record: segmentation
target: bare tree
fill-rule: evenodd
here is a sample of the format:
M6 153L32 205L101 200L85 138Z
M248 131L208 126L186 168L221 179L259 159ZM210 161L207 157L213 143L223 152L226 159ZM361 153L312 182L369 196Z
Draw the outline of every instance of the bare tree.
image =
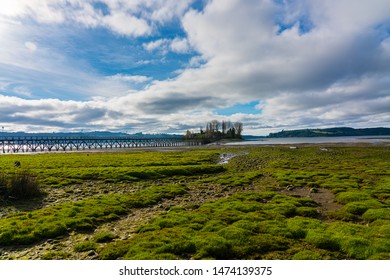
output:
M187 130L185 137L186 139L190 139L193 138L193 135L191 131L189 130Z
M211 130L214 133L219 131L220 123L218 120L213 120L210 122Z
M234 125L234 126L236 137L240 138L243 130L243 123L239 122L235 122Z
M222 127L222 135L226 135L227 127L227 122L224 120L223 120L221 125Z

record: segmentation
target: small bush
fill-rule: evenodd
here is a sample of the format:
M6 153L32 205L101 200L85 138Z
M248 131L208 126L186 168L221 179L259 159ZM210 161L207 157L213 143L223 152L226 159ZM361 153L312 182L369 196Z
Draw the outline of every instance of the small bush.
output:
M7 179L4 175L0 180L0 185L6 185L7 189L7 195L20 199L38 197L42 195L38 181L34 175L27 171L23 170L23 171L10 175Z

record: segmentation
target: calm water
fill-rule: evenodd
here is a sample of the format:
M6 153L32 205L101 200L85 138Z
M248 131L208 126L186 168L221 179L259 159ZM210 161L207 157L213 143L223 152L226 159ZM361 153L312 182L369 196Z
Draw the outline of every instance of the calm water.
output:
M288 138L263 138L259 140L252 141L236 142L226 143L226 145L262 145L285 144L310 144L333 143L362 143L381 144L385 143L386 144L390 144L390 136L350 136L348 137L306 137L296 138L292 137Z

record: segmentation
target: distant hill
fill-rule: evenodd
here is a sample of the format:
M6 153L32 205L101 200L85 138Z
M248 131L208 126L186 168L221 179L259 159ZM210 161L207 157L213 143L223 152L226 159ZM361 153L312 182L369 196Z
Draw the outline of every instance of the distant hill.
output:
M252 141L260 140L261 139L266 138L266 136L262 136L248 135L242 135L241 137L243 140Z
M390 128L379 127L377 128L370 128L356 129L348 127L334 127L336 128L316 129L312 129L290 130L284 130L280 132L274 133L270 133L268 137L271 138L277 138L298 137L325 137L348 136L390 136Z

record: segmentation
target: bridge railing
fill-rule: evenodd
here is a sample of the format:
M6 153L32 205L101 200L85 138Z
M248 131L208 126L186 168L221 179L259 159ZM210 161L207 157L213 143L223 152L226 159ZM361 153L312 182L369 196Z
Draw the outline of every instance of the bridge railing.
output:
M45 136L39 137L28 136L26 137L0 137L0 152L5 153L32 152L70 151L75 150L88 150L99 149L122 148L153 147L164 147L187 146L195 146L202 145L202 141L188 141L183 138L149 138L127 137L49 137Z

